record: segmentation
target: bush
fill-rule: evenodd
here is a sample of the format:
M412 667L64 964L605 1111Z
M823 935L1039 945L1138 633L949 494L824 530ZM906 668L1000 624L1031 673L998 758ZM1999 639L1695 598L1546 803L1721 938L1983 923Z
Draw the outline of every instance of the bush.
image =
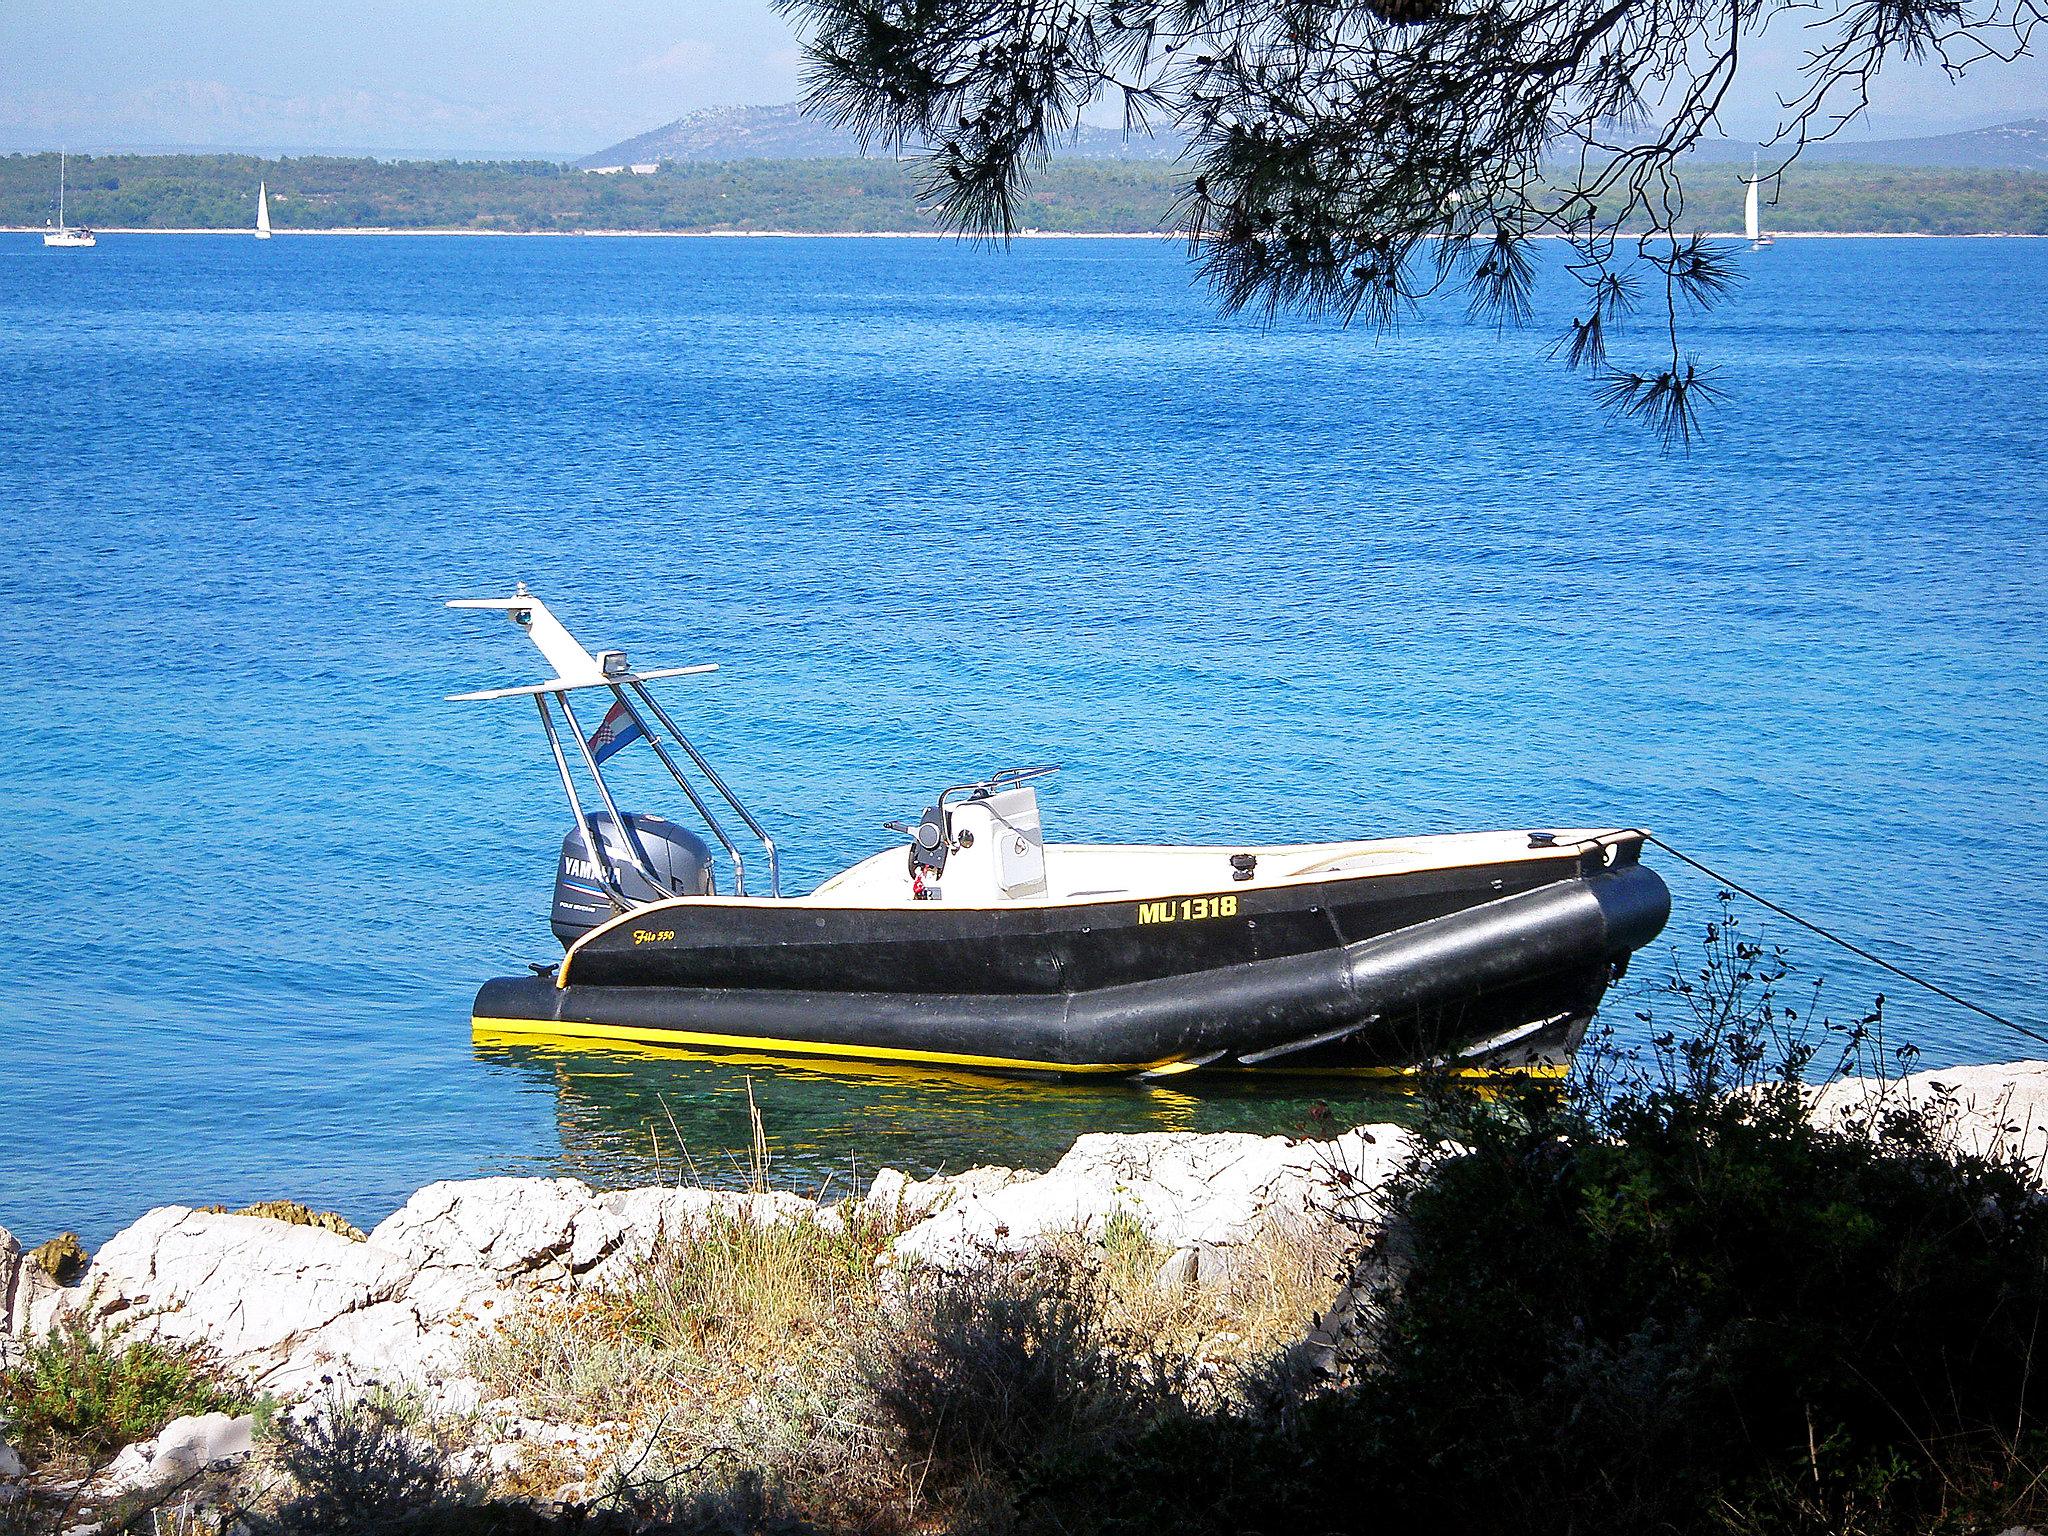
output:
M1801 1076L1825 1048L1832 1068L1884 1066L1882 1007L1850 1026L1812 1025L1778 996L1789 967L1725 916L1708 931L1706 957L1643 1016L1652 1044L1636 1057L1597 1047L1568 1092L1481 1097L1445 1086L1425 1115L1433 1147L1393 1190L1396 1249L1355 1341L1356 1383L1282 1407L1160 1421L1123 1470L1111 1528L1134 1530L1861 1532L1995 1531L2045 1515L2042 1377L2030 1363L2048 1304L2048 1204L2031 1167L1961 1150L1943 1107L1899 1102L1826 1127L1809 1120ZM1677 1005L1686 1028L1660 1032L1657 1011Z
M859 1383L897 1449L911 1465L957 1481L1015 1477L1043 1464L1060 1460L1128 1419L1133 1397L1142 1396L1143 1375L1119 1350L1103 1326L1102 1297L1067 1264L999 1264L967 1278L928 1277L913 1287L889 1325L875 1331L857 1365Z
M249 1396L220 1371L210 1354L187 1346L132 1336L132 1326L117 1325L95 1332L79 1313L65 1313L46 1336L30 1341L16 1370L0 1375L0 1434L33 1462L100 1460L127 1444L153 1437L174 1418L211 1412L241 1413L249 1407Z
M270 1517L247 1517L253 1526L274 1536L387 1536L445 1522L456 1500L437 1453L414 1438L397 1412L376 1400L350 1404L336 1401L305 1417L279 1419L274 1453L277 1464L295 1490Z

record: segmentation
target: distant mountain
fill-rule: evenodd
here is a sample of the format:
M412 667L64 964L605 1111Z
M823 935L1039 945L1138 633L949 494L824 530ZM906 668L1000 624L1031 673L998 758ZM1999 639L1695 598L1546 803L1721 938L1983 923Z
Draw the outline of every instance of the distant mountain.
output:
M584 168L652 163L851 158L861 153L856 138L791 104L771 107L727 107L694 112L575 162ZM1809 145L1802 158L1808 163L1883 165L1916 168L2048 171L2048 118L1926 137L1862 142L1834 140ZM1068 158L1149 162L1171 161L1180 153L1184 141L1172 134L1126 136L1117 130L1088 127L1059 152ZM1747 161L1756 146L1727 140L1701 145L1689 159L1711 163Z
M684 162L850 158L862 153L856 137L790 105L716 108L692 113L576 161L584 169L665 161ZM1117 130L1087 127L1059 153L1072 158L1135 161L1167 161L1176 157L1182 146L1178 137L1137 134L1128 138Z
M1835 139L1809 145L1801 157L1802 163L1879 165L1912 168L2048 171L2048 119L2036 119L1926 137L1858 142ZM1747 161L1756 146L1730 141L1701 145L1691 158L1704 161ZM1774 151L1764 148L1761 156L1768 163Z

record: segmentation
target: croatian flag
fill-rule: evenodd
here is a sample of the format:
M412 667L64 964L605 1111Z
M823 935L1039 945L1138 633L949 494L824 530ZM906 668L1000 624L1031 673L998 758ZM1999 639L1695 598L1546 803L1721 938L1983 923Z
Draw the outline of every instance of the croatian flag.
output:
M623 702L616 702L607 713L588 742L596 762L602 764L618 751L644 734L639 723Z

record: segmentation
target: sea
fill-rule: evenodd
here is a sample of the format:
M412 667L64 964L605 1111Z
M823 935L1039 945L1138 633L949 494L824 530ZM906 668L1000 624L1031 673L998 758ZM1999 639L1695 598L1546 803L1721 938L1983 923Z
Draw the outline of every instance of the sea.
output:
M757 1109L777 1184L829 1197L864 1185L877 1167L1045 1166L1089 1130L1238 1129L1276 1134L1401 1112L1356 1086L1176 1079L1079 1087L476 1041L468 1006L480 981L558 957L547 909L566 807L529 703L449 703L449 693L539 680L539 657L502 618L442 606L528 584L582 637L650 665L718 664L666 686L672 713L779 842L791 893L880 848L944 786L1016 764L1059 762L1041 797L1053 839L1262 843L1535 825L1638 825L1780 904L2014 1021L2048 1031L2048 241L1791 238L1738 259L1745 281L1680 334L1723 392L1690 453L1669 453L1548 356L1571 299L1552 255L1527 331L1429 302L1393 337L1300 318L1222 315L1177 243L1149 240L394 238L109 235L85 253L0 235L0 848L0 1221L29 1242L67 1228L97 1244L152 1205L293 1197L370 1225L431 1179L565 1173L606 1184L743 1178ZM1843 1022L1884 1001L1885 1036L1931 1066L2044 1054L2041 1044L1874 969L1763 908L1736 903L1744 934L1789 951L1792 992ZM1631 972L1638 991L1696 966L1717 883L1653 849L1677 900L1672 926ZM688 815L642 749L615 760L629 807ZM1668 342L1649 312L1614 339L1616 361L1653 364ZM1631 993L1607 1011L1624 1042L1672 1016Z

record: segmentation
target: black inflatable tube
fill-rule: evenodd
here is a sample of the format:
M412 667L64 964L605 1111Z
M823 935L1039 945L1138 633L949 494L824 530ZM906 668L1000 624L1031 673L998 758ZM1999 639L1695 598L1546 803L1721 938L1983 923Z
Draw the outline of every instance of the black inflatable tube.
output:
M591 1025L640 1037L713 1036L829 1054L897 1054L1066 1068L1137 1067L1220 1052L1254 1052L1367 1018L1471 998L1515 983L1622 960L1655 937L1669 917L1669 893L1659 875L1642 864L1626 864L1497 899L1403 929L1328 950L1070 994L851 993L816 990L557 985L542 976L489 981L476 997L478 1023Z

